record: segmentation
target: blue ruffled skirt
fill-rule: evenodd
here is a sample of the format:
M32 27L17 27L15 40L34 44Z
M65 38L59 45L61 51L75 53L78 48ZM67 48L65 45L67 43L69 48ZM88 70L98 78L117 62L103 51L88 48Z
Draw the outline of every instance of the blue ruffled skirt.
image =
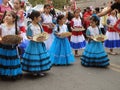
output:
M40 72L49 70L51 68L52 64L50 60L50 57L47 51L44 43L34 42L35 41L30 41L28 46L27 47L23 56L22 67L23 70L29 72L39 73Z
M69 41L68 42L68 38L61 38L55 37L55 38L49 52L50 52L51 59L53 64L56 65L68 65L76 61L75 60L75 59L72 52Z
M109 65L109 60L107 54L104 49L103 44L100 42L91 41L89 42L88 43L81 57L81 64L85 66L90 66L101 67L105 67Z
M15 77L18 76L22 74L22 69L19 57L17 47L17 45L8 45L0 44L0 76L8 76L13 77L11 76Z

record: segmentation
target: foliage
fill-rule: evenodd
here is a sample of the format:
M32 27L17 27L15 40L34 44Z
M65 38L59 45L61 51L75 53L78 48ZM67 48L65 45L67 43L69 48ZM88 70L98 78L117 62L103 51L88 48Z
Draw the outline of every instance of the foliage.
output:
M43 4L44 2L44 0L27 0L34 6L38 4Z
M54 7L60 9L62 9L64 5L68 5L69 4L69 0L52 0L53 2ZM34 6L38 4L44 4L45 2L44 1L46 0L27 0Z

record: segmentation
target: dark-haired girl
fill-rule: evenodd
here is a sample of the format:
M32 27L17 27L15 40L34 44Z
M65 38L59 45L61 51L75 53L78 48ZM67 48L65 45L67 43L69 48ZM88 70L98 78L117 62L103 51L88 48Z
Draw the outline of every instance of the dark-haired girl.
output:
M43 12L42 17L43 21L42 24L44 31L48 33L49 35L48 41L47 39L45 42L45 43L47 50L49 50L53 41L53 36L52 32L53 34L53 29L54 25L52 20L53 20L52 14L51 16L50 13L51 8L49 4L45 4L44 7L44 14Z
M20 60L18 53L18 45L16 44L11 44L11 45L0 43L0 75L2 78L3 79L14 79L14 80L18 78L20 75L21 77L22 71ZM4 37L2 36L10 35L14 35L18 34L18 31L16 27L17 27L15 23L17 23L16 18L16 14L12 11L7 11L5 16L4 19L4 23L0 25L0 38Z
M74 17L71 22L72 34L71 38L70 39L70 43L73 50L74 48L75 52L75 56L81 56L78 54L78 50L82 49L86 46L86 42L84 37L82 31L79 31L83 28L82 23L82 22L79 15L80 12L77 8L74 12ZM77 29L77 30L76 31L76 29Z
M74 63L72 62L76 62L75 61L70 45L70 44L67 37L62 37L60 34L64 32L68 32L67 26L64 24L65 20L65 19L64 15L59 15L57 18L57 24L54 29L55 38L52 45L50 49L51 59L54 65L68 65Z
M116 49L120 48L120 36L118 32L114 29L114 26L117 21L117 15L116 10L113 10L110 14L110 16L108 16L107 21L108 31L106 32L107 40L105 42L105 47L110 49L110 50L109 54L114 55L118 54L119 53L112 51L115 49Z
M93 40L93 37L97 35L101 34L101 30L98 28L99 22L99 20L97 16L92 16L90 20L90 25L87 30L86 34L89 39L89 40L88 44L87 44L85 49L81 57L81 63L83 66L92 67L107 67L109 64L109 60L107 54L104 49L102 42L98 42Z
M22 1L20 0L14 0L13 2L14 8L15 13L16 12L18 17L18 21L17 22L21 32L20 36L21 35L23 37L23 41L22 42L19 46L20 48L20 53L22 58L23 52L24 54L25 49L27 46L29 42L26 36L26 27L24 21L24 10L22 8Z
M51 63L49 54L47 52L45 45L43 41L39 42L37 42L33 40L33 36L34 36L43 32L43 30L41 24L39 23L41 19L40 14L38 11L32 11L32 12L29 17L30 18L32 19L32 23L28 25L30 26L27 27L27 36L30 41L27 47L23 56L22 67L23 71L29 72L33 74L31 75L38 76L42 76L40 75L44 76L46 74L42 72L45 71L46 71L50 69L52 64Z

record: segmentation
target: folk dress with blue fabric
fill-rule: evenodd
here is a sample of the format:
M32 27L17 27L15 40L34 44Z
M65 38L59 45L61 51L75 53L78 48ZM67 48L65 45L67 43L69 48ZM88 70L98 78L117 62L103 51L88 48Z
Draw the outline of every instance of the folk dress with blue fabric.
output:
M72 32L75 32L79 35L76 35L72 34L70 40L70 42L72 49L77 50L85 48L86 44L85 38L84 38L83 34L80 35L79 33L81 32L82 34L82 31L76 31L72 30ZM82 23L80 17L76 18L73 18L71 22L72 23L73 23L72 27L74 28L75 27L82 27Z
M117 32L113 29L112 28L112 33L109 29L106 33L107 39L105 42L105 47L111 49L116 48L120 48L120 36L118 32ZM114 17L110 15L108 18L107 23L110 25L114 26L116 24L117 20L117 19L114 15Z
M0 76L11 76L16 77L22 74L22 69L19 56L18 51L18 45L17 44L15 45L9 45L0 43ZM2 34L1 33L2 37L8 35L15 35L15 26L14 26L10 28L6 28L8 27L4 24L1 24L0 27Z
M85 66L90 66L101 67L105 67L109 65L109 60L107 54L104 49L102 42L97 42L93 40L90 40L86 46L86 47L81 57L81 64ZM88 28L88 29L86 33L88 36L94 36L99 34L102 32L96 27L97 28L92 28L91 26L89 27Z
M74 57L71 49L70 44L67 37L62 38L57 36L55 33L55 37L52 45L49 52L50 52L52 63L55 65L68 65L73 63L74 61L75 63L75 58ZM56 26L54 29L54 33L57 32L58 33L67 32L68 30L67 31L67 27L68 26L64 25L61 26L57 25ZM59 26L59 30L60 29L58 32L58 26Z
M50 59L50 57L46 49L44 42L37 42L30 40L30 41L27 47L23 56L22 67L23 70L28 72L39 73L39 72L46 71L50 69L52 65ZM28 26L27 31L27 36L29 36L33 37L33 36L42 32L42 28L41 27L40 29L41 25L37 27L36 25L35 27L32 23Z

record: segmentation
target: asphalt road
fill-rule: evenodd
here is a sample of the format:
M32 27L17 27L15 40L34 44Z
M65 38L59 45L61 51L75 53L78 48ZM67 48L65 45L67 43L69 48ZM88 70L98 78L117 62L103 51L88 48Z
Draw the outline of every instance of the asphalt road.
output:
M46 73L48 74L44 77L38 78L34 78L29 75L25 73L24 74L23 78L19 80L15 81L1 81L0 79L0 90L120 90L120 55L114 55L116 56L110 55L109 56L110 60L110 64L112 64L107 68L88 68L81 66L80 62L80 58L76 58L76 62L72 65L68 66L53 66L51 70ZM120 52L120 50L117 50L117 52Z

